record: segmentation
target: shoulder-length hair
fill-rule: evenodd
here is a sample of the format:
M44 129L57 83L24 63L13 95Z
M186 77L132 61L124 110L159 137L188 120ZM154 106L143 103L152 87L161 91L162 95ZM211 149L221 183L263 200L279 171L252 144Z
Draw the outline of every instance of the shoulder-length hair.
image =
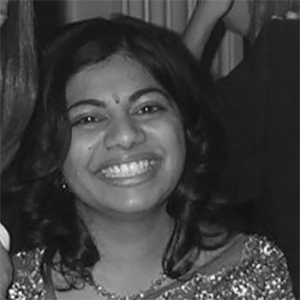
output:
M45 53L41 72L42 78L42 85L40 98L17 160L18 182L24 201L24 211L27 216L26 223L29 228L24 242L29 247L42 247L46 249L44 257L45 262L63 273L71 288L79 287L78 282L82 283L88 268L94 265L101 257L101 253L96 249L91 237L75 208L75 196L61 187L61 170L70 146L71 129L66 106L66 85L73 75L89 66L105 60L115 54L123 54L139 63L167 90L180 112L185 132L187 152L184 171L177 187L167 200L167 211L175 221L175 229L170 239L163 258L163 268L168 277L177 278L190 270L198 256L200 250L212 246L205 243L206 234L201 225L211 225L225 222L223 217L226 201L216 196L213 190L216 180L218 154L211 131L212 116L206 106L204 100L206 96L202 90L196 62L177 34L166 29L130 17L118 16L109 21L98 18L67 25L61 31ZM59 263L53 263L55 253L60 255Z
M11 161L15 154L19 145L21 135L28 122L32 112L35 101L36 91L36 60L33 23L33 4L31 0L17 0L8 2L8 7L9 17L1 28L1 69L1 84L0 88L1 106L1 170L5 169Z

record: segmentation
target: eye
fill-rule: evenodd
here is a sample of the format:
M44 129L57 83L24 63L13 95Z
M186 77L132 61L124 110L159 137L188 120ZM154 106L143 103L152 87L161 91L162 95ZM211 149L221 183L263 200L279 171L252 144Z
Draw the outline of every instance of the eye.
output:
M139 107L135 110L135 114L140 115L149 115L157 113L163 111L167 110L166 109L163 105L155 103L150 103L143 105Z
M106 117L102 115L96 115L98 116L90 115L86 115L82 116L79 116L74 118L71 122L72 127L79 126L89 127L88 128L94 127L98 124L105 121L106 119Z

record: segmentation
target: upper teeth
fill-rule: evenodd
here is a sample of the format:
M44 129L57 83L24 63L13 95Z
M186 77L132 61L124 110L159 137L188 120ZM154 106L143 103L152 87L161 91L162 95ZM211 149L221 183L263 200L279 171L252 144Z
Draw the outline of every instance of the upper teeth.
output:
M146 160L141 160L143 161L136 162L132 162L127 164L115 165L101 170L102 174L106 177L112 178L116 178L121 177L121 178L128 177L132 177L143 173L149 170L150 167L153 166L154 162Z

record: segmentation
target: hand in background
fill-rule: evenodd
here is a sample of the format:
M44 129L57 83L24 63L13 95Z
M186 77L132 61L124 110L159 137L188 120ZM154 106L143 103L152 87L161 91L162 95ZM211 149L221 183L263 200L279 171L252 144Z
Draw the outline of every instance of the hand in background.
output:
M228 13L235 1L241 1L239 0L198 0L197 3L194 14L197 16L197 14L203 18L204 18L211 21L217 21Z
M8 252L9 248L9 235L6 230L0 222L0 266L1 264L0 273L0 300L4 300L8 298L6 297L8 288L12 281L13 269L10 257Z
M0 0L0 27L4 24L7 18L8 12L7 14L8 0Z
M183 34L183 40L186 45L192 53L197 59L200 59L208 39L215 26L219 20L226 16L231 9L235 1L241 1L239 0L198 0L196 7Z

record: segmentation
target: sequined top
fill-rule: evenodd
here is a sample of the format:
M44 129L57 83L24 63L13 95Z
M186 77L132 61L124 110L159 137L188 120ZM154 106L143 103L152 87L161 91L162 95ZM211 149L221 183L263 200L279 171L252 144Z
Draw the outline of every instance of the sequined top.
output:
M183 282L181 281L174 282L167 286L163 287L145 298L151 300L214 300L233 300L237 299L244 300L291 300L295 299L292 292L292 288L285 258L281 251L271 242L263 237L253 236L249 236L244 245L243 254L239 264L229 267L225 267L213 274L207 275L201 274L200 270L195 272L190 278ZM40 273L43 250L38 249L34 251L18 253L14 258L14 262L16 270L14 282L9 290L9 300L41 300L48 299L46 295L46 285Z

